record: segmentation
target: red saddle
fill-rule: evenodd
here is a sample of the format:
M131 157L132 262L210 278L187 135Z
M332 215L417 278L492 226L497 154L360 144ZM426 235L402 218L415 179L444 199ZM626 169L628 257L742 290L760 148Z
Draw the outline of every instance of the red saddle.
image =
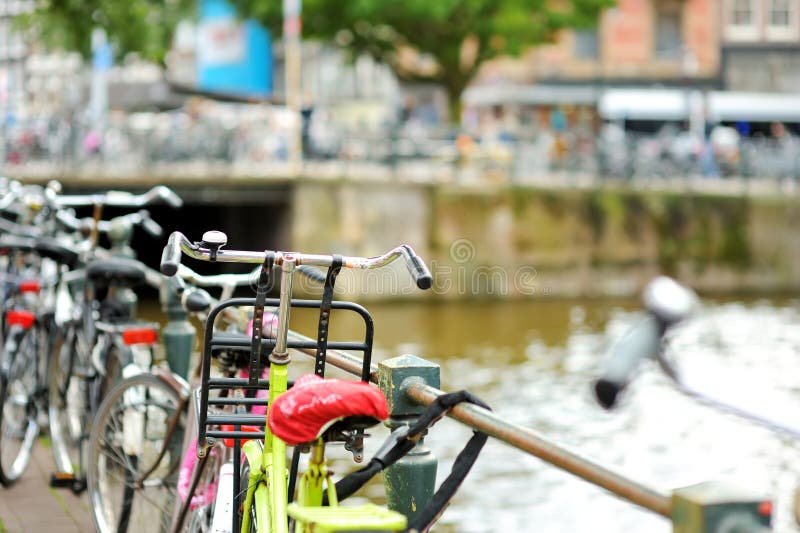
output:
M332 424L346 417L370 417L380 420L388 419L388 404L383 394L369 383L334 379L324 379L312 374L300 376L291 389L279 396L270 407L268 414L268 424L272 433L289 445L295 445L315 440Z

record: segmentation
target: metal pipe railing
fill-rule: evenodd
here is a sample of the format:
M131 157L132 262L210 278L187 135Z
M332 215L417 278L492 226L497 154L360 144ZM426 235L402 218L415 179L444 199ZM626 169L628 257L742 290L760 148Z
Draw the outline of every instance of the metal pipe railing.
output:
M553 465L611 492L628 501L666 517L670 517L672 508L671 497L620 475L556 444L549 441L528 428L505 421L496 414L474 405L464 403L453 408L449 413L450 417L476 430L480 431L509 445L539 458ZM417 404L428 405L444 392L426 384L420 379L411 378L402 383L403 392ZM355 375L361 375L361 359L344 352L329 349L326 361L332 365ZM370 381L378 383L378 368L372 365ZM303 349L302 352L312 356L316 353L314 349ZM302 335L293 332L290 334L300 340L307 339Z
M451 410L448 416L474 429L482 432L516 448L535 456L553 465L607 490L634 504L638 505L666 517L670 517L672 508L671 497L613 472L591 461L547 440L530 429L505 421L496 414L475 405L462 403ZM409 378L400 386L413 401L423 405L429 405L444 392L425 384L422 380Z

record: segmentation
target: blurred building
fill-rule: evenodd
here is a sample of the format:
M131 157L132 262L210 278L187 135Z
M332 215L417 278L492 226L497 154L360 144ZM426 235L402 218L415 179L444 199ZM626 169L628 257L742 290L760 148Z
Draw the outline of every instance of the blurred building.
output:
M0 3L0 108L6 116L23 107L25 100L25 62L28 56L29 48L21 33L14 30L13 25L13 18L32 10L34 6L33 0L6 0Z
M800 0L723 0L721 58L721 78L724 86L727 90L781 92L800 92Z
M491 106L499 106L519 125L531 124L558 132L580 123L584 129L595 129L598 122L596 112L603 94L613 88L632 88L673 87L682 91L711 89L720 87L720 4L718 0L618 0L616 7L604 11L596 27L561 32L554 43L532 49L520 59L505 58L485 63L472 87L465 94L463 102L486 122L485 116L498 115L498 109L482 112ZM686 98L677 95L681 107L685 107ZM657 105L663 99L656 94L652 100Z
M720 48L719 43L720 6L718 0L618 0L617 6L603 12L596 28L561 32L554 44L537 47L525 55L522 60L503 59L487 63L479 73L479 80L484 83L513 82L525 84L610 85L689 85L703 87L715 87L719 85Z

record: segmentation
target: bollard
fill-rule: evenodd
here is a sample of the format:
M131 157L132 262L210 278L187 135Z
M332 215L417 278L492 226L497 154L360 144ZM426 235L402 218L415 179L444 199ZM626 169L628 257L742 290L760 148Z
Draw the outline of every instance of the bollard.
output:
M190 361L195 339L195 328L187 321L188 313L183 309L179 296L170 288L169 284L164 284L161 289L162 308L167 315L168 321L162 331L163 342L169 367L175 373L188 380Z
M692 486L675 490L673 494L673 505L672 516L674 533L712 533L719 532L742 533L755 533L761 531L768 531L771 520L772 502L752 490L735 487L719 482L705 482Z
M436 481L437 459L421 438L413 450L383 472L389 508L403 514L411 521L433 496ZM379 386L388 400L390 417L386 425L392 430L400 426L413 424L425 408L407 398L402 383L411 377L422 380L428 385L438 388L440 381L440 366L413 355L403 355L379 363Z

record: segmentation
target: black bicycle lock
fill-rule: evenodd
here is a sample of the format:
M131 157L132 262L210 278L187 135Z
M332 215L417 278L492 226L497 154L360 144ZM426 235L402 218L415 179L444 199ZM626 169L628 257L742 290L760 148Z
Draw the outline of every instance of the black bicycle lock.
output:
M267 250L259 275L257 286L253 322L251 349L251 354L249 368L248 384L251 386L256 386L261 375L261 360L262 346L261 341L262 337L263 319L266 297L269 286L269 281L275 257L273 252Z
M464 390L441 395L425 409L414 425L396 428L368 464L344 477L335 485L338 499L343 500L353 494L369 481L375 475L393 464L412 450L423 434L458 404L466 402L491 410L488 405L468 391ZM486 434L474 430L473 435L456 458L451 472L416 518L408 525L407 533L415 533L426 531L440 516L470 471L488 438ZM323 494L323 505L328 505L327 494Z

